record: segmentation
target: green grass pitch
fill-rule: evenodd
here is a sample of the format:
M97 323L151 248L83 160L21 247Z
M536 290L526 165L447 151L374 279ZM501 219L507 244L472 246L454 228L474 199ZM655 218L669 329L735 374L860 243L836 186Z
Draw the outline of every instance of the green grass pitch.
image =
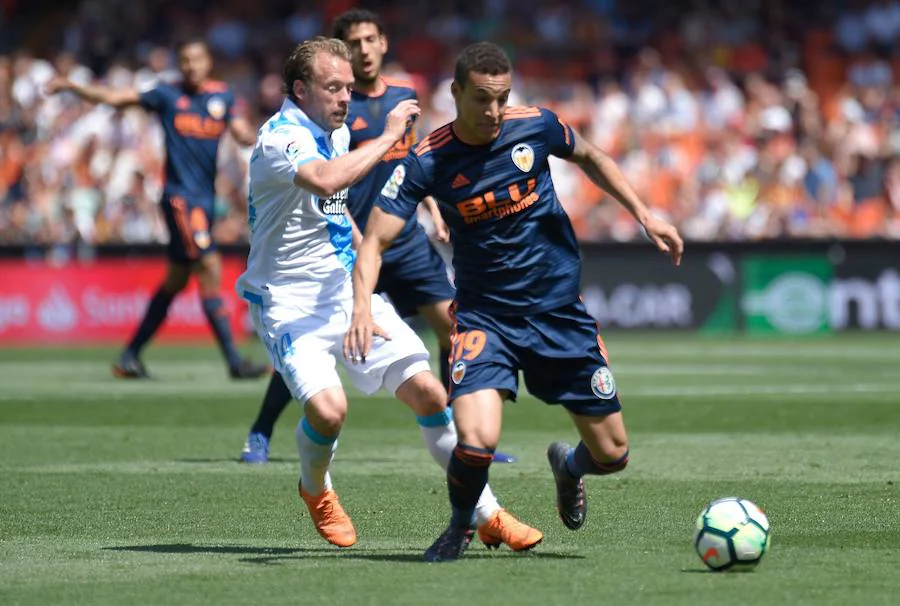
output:
M532 553L490 552L475 542L461 563L426 565L420 555L446 524L448 506L443 479L424 449L410 411L390 398L351 395L351 410L334 466L336 488L358 528L359 544L342 551L320 540L296 494L297 467L293 431L300 409L294 403L275 430L270 465L251 467L236 462L266 382L231 383L214 347L152 346L145 359L158 381L116 382L108 372L113 349L0 349L0 604L390 604L517 604L897 604L900 599L900 339L892 335L855 335L797 341L612 332L607 339L631 437L631 465L615 477L588 478L589 516L582 531L569 532L556 517L553 484L543 451L551 440L577 438L564 412L526 396L506 407L501 448L520 457L518 464L493 466L490 480L507 509L544 531L546 540ZM751 499L766 510L772 525L772 550L751 574L707 574L691 546L695 517L709 500L731 494Z

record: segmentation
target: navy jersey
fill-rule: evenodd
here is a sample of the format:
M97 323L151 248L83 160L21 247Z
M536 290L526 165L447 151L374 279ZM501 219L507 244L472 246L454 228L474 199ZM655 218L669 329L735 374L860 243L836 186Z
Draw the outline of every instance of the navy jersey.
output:
M232 117L236 100L225 83L218 82L207 82L200 91L188 92L178 84L160 84L140 95L140 106L158 114L165 134L166 159L164 193L169 194L212 198L215 194L215 184L219 141Z
M548 156L569 157L574 150L574 135L570 127L549 110L535 107L512 107L507 109L498 137L489 144L477 146L465 144L456 137L450 124L443 126L424 139L385 185L376 204L385 211L403 218L413 216L417 202L427 195L435 196L451 232L458 303L461 309L467 306L502 315L540 312L577 301L580 290L580 253L572 226L555 193L548 163Z
M347 121L351 132L350 151L362 147L383 134L387 114L401 101L418 98L415 91L410 84L392 79L382 78L387 87L383 95L373 96L353 91ZM411 127L402 139L391 148L373 170L352 186L349 192L348 205L352 216L360 230L364 232L368 217L383 185L387 182L396 166L401 164L416 141L415 129ZM414 215L411 215L403 231L385 254L385 261L402 258L404 245L411 243L417 223Z

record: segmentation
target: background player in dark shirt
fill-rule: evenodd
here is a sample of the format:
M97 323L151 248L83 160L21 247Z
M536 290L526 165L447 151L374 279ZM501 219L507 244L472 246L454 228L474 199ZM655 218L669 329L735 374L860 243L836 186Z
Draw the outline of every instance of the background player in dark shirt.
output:
M376 290L387 295L401 317L423 316L438 338L441 380L449 388L449 366L451 319L448 310L455 291L448 281L446 266L413 215L405 223L401 232L384 255L380 278ZM379 16L369 10L353 9L342 14L335 19L332 29L332 36L346 42L351 49L353 71L355 80L347 122L351 132L351 150L364 146L382 134L386 115L403 100L418 98L410 82L386 78L381 73L382 60L389 46ZM360 230L364 230L375 200L395 169L402 163L416 142L416 130L411 127L404 137L389 151L374 169L351 187L348 200L349 211ZM268 459L269 444L276 421L292 398L281 376L274 372L257 417L246 440L241 457L247 463L265 463ZM439 233L446 233L446 227L433 199L426 196L423 201L431 212ZM513 462L512 456L497 452L494 460Z
M427 136L386 184L369 219L354 271L354 313L345 342L345 356L355 361L369 352L373 335L387 336L371 320L370 301L377 280L380 254L400 232L421 197L433 194L452 233L457 290L450 393L460 438L448 468L448 488L452 511L451 523L424 555L429 562L459 559L472 538L471 509L486 482L493 452L500 438L503 399L516 397L520 369L530 393L547 403L564 405L582 438L575 449L559 441L549 445L548 456L557 487L557 509L564 524L574 530L583 524L587 508L582 476L616 473L628 463L628 442L617 391L602 339L579 297L581 260L572 225L555 195L547 157L553 155L571 160L631 213L658 248L679 264L684 246L675 228L651 214L610 158L580 136L551 111L536 107L507 107L512 78L510 61L499 46L480 42L464 49L458 58L452 88L458 118Z
M257 378L267 373L269 367L241 359L234 344L225 307L220 296L221 258L212 239L215 194L216 160L219 142L227 129L241 145L254 145L256 132L244 118L234 115L235 98L225 83L211 80L212 60L205 41L191 39L178 46L178 59L182 80L176 84L161 83L143 93L130 89L115 89L103 86L81 86L60 75L47 83L47 93L69 91L90 102L107 104L117 108L139 105L148 111L158 114L165 134L166 159L164 192L160 203L170 236L168 248L169 264L166 277L151 300L145 315L134 336L112 368L117 377L144 378L149 375L139 357L140 351L163 323L173 298L186 286L191 275L197 275L203 310L228 363L230 376L236 379Z

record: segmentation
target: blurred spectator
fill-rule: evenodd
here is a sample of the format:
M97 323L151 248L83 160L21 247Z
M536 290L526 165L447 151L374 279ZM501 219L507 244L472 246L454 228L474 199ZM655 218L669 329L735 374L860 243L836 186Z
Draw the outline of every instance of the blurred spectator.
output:
M474 3L457 0L372 0L366 6L381 12L392 40L387 71L414 81L424 108L420 136L454 118L450 84L455 54L465 44L487 37L507 47L516 67L512 104L545 104L620 162L639 193L682 228L687 237L704 240L818 237L900 237L900 8L900 0L827 0L799 5L761 0L498 0ZM218 75L243 95L243 111L261 123L282 104L281 63L296 42L326 31L334 14L353 3L330 1L249 3L227 0L212 5L196 0L81 0L69 13L44 0L34 0L28 14L0 24L0 39L21 41L17 50L0 58L0 239L3 243L84 244L159 242L164 236L156 202L162 186L162 135L154 119L139 111L91 107L70 96L44 97L40 89L56 71L82 82L99 81L142 89L176 77L171 48L178 37L204 34L220 59ZM553 160L551 166L560 198L582 240L631 240L641 237L633 221L569 163ZM246 165L249 152L228 141L221 146L216 230L220 242L246 241Z

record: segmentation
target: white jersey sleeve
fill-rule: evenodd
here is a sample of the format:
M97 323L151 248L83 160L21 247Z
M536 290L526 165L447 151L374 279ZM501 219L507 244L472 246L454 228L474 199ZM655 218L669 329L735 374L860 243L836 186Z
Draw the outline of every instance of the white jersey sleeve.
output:
M352 291L349 277L356 257L352 247L352 226L345 213L347 194L346 189L325 200L295 185L294 177L298 168L313 160L330 160L347 153L349 146L349 131L345 125L333 132L327 132L314 123L292 102L286 100L282 109L265 123L259 131L255 148L251 157L248 214L251 236L247 268L237 282L238 293L247 300L262 304L274 297L282 295L300 303L332 300Z

